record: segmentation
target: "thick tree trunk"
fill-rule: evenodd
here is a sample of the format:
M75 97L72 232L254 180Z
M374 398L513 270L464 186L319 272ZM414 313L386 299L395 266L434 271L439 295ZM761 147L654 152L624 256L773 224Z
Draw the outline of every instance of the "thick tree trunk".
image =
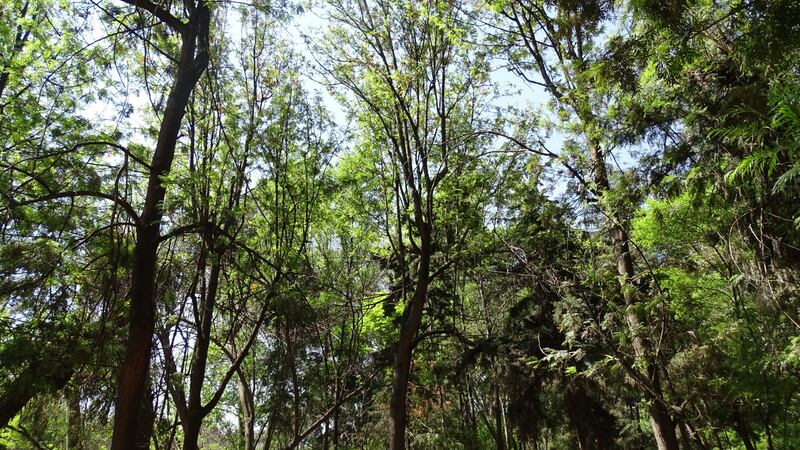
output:
M736 411L734 415L735 423L735 429L747 450L755 450L756 448L751 439L752 433L750 428L744 419L740 411Z
M202 418L198 416L196 412L189 411L188 418L182 425L184 434L183 446L181 447L185 450L198 450L199 436L202 422Z
M427 295L430 273L430 261L432 250L430 230L423 227L421 242L421 252L419 261L416 287L411 300L407 306L408 310L407 316L401 327L399 340L393 366L393 380L389 416L389 450L405 450L405 433L407 425L407 395L413 349L413 341L420 326L424 305Z
M657 446L661 450L675 450L679 449L677 436L675 430L675 424L669 414L661 403L655 400L649 409L650 421L656 441Z
M146 382L149 370L155 321L155 307L157 256L163 212L161 208L166 188L162 179L171 168L182 119L191 94L208 62L208 30L210 19L210 13L206 2L198 2L187 27L182 30L181 54L174 83L169 93L151 165L144 206L137 229L132 276L132 284L129 294L129 331L124 359L119 373L112 442L112 449L117 450L136 448L136 437L141 434L140 406L146 395Z

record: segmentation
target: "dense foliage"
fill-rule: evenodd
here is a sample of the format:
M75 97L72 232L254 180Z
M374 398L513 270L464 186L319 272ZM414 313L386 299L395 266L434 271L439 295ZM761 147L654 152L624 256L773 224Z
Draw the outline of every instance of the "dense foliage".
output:
M800 3L793 0L321 0L300 5L286 1L130 0L7 0L0 8L0 448L473 449L794 449L800 445L800 43Z

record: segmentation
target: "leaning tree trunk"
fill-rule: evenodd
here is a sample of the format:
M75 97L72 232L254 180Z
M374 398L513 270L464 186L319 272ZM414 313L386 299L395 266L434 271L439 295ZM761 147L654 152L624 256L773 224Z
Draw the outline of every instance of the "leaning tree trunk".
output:
M654 398L661 395L661 388L659 370L654 361L650 360L651 353L647 339L642 335L640 319L636 311L635 304L637 300L632 282L635 274L630 248L629 237L624 225L624 220L620 220L617 211L605 211L611 222L611 239L615 254L618 260L617 269L625 307L625 318L633 337L634 356L637 361L647 361L647 366L643 377L648 385L648 396L653 403L648 409L651 425L659 450L679 450L678 441L675 429L675 424L663 402L663 398ZM604 159L598 143L590 141L590 157L593 167L595 183L601 195L611 191Z
M207 3L200 0L192 12L188 24L180 23L170 15L182 38L180 59L164 112L151 165L143 210L138 222L132 276L132 284L129 294L129 331L124 359L119 373L112 442L112 450L136 448L136 437L143 433L140 412L141 404L146 395L146 382L149 370L155 322L155 308L157 256L162 218L161 208L166 188L163 178L171 168L181 123L192 92L208 63L208 40L210 13ZM146 10L151 5L151 12L161 18L169 13L150 3L135 1L131 3Z
M393 366L393 377L389 416L389 450L405 450L405 433L407 425L407 394L413 350L413 341L420 326L425 302L430 281L430 262L432 251L431 233L429 224L423 224L421 228L421 248L416 286L411 300L408 306L408 314L401 327L399 339Z

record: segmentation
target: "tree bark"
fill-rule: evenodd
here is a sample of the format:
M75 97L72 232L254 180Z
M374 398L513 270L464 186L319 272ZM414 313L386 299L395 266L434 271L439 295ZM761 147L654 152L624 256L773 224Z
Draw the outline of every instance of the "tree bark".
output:
M198 442L202 421L208 412L202 403L202 389L205 379L209 347L211 340L211 330L221 270L222 251L216 253L212 250L212 263L209 278L208 286L200 314L200 324L194 346L190 378L189 396L187 407L187 420L183 425L184 433L183 450L198 450Z
M626 221L620 217L617 211L605 211L611 222L611 238L617 261L617 270L619 277L619 282L625 306L625 316L628 327L633 336L633 347L636 361L646 361L647 367L645 372L646 380L649 384L646 395L652 402L649 411L650 421L656 441L659 450L678 450L678 441L674 423L661 398L656 398L662 394L658 367L651 359L653 355L648 341L642 334L640 320L635 307L637 300L633 282L635 271L631 254L629 237L625 225ZM590 159L593 166L594 180L601 195L605 195L611 189L603 156L598 143L592 141L590 136ZM583 120L586 124L591 122Z
M255 450L255 432L254 423L255 419L253 394L248 383L243 370L240 367L237 371L237 384L240 407L241 408L240 417L244 441L244 446L245 450Z
M79 388L75 387L65 392L65 398L67 402L68 411L67 430L67 450L79 450L84 448L81 436L83 428L82 417L80 406L80 393Z
M422 223L421 232L421 242L417 281L412 298L408 305L408 314L401 327L399 339L393 366L393 380L389 416L389 450L405 450L405 433L407 425L407 394L413 350L413 341L420 326L430 280L430 262L432 251L432 247L430 226Z
M677 435L675 431L675 424L668 412L661 402L655 401L649 409L650 421L656 441L657 446L661 450L679 450Z
M143 423L140 417L140 406L146 395L146 382L149 370L155 322L155 308L157 257L163 211L162 206L166 189L163 178L171 169L181 123L192 92L208 63L208 47L210 12L206 2L199 0L191 14L189 24L180 29L182 42L180 57L175 78L169 94L152 160L143 210L137 227L132 284L129 294L129 330L124 359L119 372L112 442L112 449L118 450L135 448ZM138 7L140 2L134 2Z

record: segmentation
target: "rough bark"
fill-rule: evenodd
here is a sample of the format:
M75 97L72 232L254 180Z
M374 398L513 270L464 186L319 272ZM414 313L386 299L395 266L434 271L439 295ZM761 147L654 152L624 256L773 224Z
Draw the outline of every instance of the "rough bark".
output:
M189 24L179 27L182 41L180 59L164 112L151 165L144 205L137 228L131 288L129 294L129 329L124 359L119 373L112 442L112 449L118 450L134 448L143 424L140 415L140 406L146 395L146 382L149 370L155 322L155 309L157 254L163 212L161 208L166 189L163 178L171 169L181 123L192 92L208 62L208 35L210 16L208 5L200 0L191 13ZM136 1L135 5L147 10L147 2ZM166 13L159 10L159 18Z

